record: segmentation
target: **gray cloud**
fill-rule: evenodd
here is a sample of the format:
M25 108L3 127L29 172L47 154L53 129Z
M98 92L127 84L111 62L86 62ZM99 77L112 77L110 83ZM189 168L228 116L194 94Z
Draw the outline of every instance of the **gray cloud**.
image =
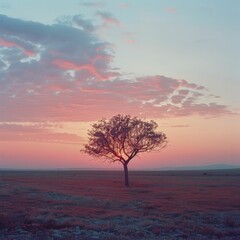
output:
M186 116L196 114L213 116L232 113L227 106L216 103L216 98L211 96L204 86L197 85L186 80L181 80L159 75L155 76L147 76L130 79L111 67L114 58L110 43L102 41L97 37L94 26L90 20L83 19L81 15L67 16L57 20L57 24L45 25L40 23L11 18L0 14L0 53L1 57L0 64L0 113L0 121L91 121L103 117L107 117L117 113L130 113L134 115L145 114L150 117L163 117ZM110 14L101 12L102 17L115 19Z
M97 11L96 14L98 16L102 19L105 27L109 26L110 25L120 25L120 23L112 14L112 13L104 11Z

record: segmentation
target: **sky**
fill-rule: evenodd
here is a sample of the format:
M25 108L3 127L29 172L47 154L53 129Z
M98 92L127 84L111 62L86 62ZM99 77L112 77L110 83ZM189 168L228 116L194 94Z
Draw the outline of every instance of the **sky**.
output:
M87 131L91 128L91 124L103 118L110 118L117 114L131 114L147 121L152 119L158 123L159 130L165 133L168 139L168 147L161 151L143 154L130 162L131 169L157 169L162 167L195 166L214 164L225 164L240 165L240 129L239 125L240 103L239 91L240 87L240 31L239 27L240 17L240 2L233 0L130 0L126 1L118 0L92 1L82 0L40 0L0 0L0 169L10 168L14 169L105 168L121 168L121 164L110 164L99 159L94 159L80 152L87 140Z

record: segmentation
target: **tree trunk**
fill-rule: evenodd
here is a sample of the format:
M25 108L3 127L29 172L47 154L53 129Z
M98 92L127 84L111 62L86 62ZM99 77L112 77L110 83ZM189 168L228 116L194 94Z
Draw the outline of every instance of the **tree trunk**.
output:
M129 187L129 183L128 172L128 168L127 164L123 164L124 168L125 184L125 186Z

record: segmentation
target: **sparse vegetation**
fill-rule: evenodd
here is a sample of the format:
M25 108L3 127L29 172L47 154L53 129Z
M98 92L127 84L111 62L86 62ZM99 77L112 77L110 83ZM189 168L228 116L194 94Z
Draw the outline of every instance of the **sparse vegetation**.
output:
M239 200L239 193L235 190L240 188L240 175L230 175L226 180L224 172L220 175L212 173L214 177L205 176L200 172L186 176L184 172L176 172L174 177L169 173L164 172L160 173L152 172L133 173L134 183L132 188L124 188L121 183L121 173L117 172L64 172L45 172L34 174L30 172L23 175L16 173L1 173L1 181L5 183L0 190L0 195L5 194L4 210L0 215L0 239L28 240L37 239L86 239L115 240L150 239L177 239L181 240L186 239L200 240L204 239L223 240L240 239L240 215ZM144 191L146 179L148 183L148 192ZM114 183L107 181L114 176ZM204 188L204 196L200 190ZM17 193L17 198L11 193ZM211 188L215 184L218 188ZM163 181L166 186L161 186ZM186 195L186 184L188 186ZM92 178L96 179L90 182Z

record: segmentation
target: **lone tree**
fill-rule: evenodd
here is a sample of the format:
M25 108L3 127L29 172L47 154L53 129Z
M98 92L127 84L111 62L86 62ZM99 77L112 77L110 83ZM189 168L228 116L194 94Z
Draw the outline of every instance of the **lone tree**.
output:
M140 153L145 152L149 152L153 150L159 150L165 147L167 143L165 134L161 132L157 132L156 130L158 126L156 122L152 121L144 121L136 117L132 117L129 115L117 115L108 120L103 119L92 125L92 129L88 132L89 138L89 142L84 147L82 151L92 156L105 158L111 162L120 162L123 164L125 180L125 185L129 186L128 168L128 164L134 157Z

